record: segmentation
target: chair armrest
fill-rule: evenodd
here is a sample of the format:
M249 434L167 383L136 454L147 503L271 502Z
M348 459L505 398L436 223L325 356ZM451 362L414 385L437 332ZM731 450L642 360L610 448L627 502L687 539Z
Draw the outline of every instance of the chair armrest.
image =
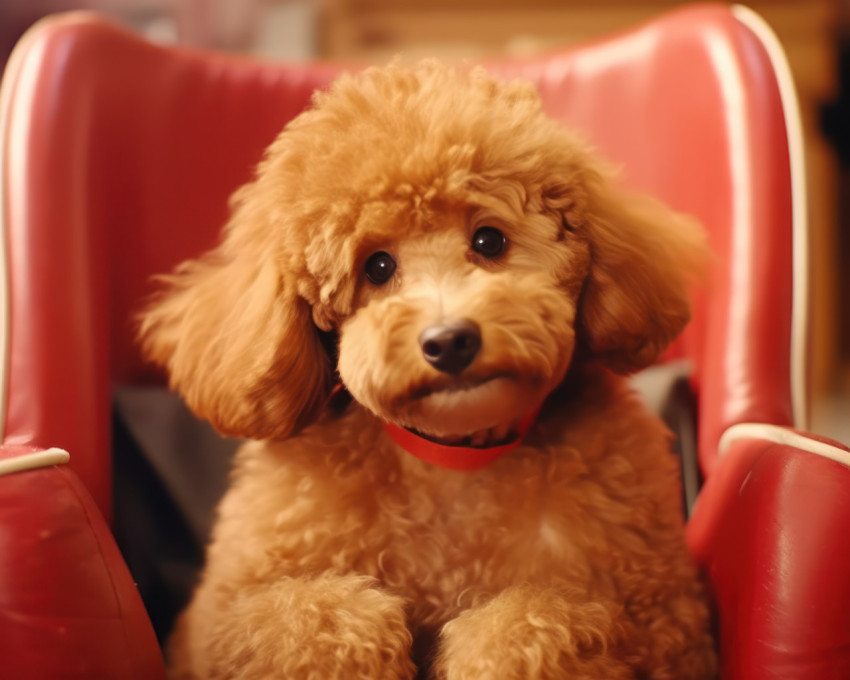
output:
M21 446L0 446L0 631L0 657L5 678L53 678L161 680L165 675L158 644L141 600L108 527L87 490L67 466L59 465L68 455L56 449L43 450Z
M718 616L722 679L729 680L794 680L805 678L840 680L850 677L850 542L845 539L850 520L850 450L836 442L772 425L749 424L734 426L721 442L721 459L701 493L687 530L688 542L712 589Z

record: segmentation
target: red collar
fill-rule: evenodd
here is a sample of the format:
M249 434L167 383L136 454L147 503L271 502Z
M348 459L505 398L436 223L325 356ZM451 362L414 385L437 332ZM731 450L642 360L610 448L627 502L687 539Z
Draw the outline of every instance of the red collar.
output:
M454 470L465 471L473 471L481 469L518 446L536 419L539 410L535 409L522 419L518 424L519 435L514 441L499 446L482 448L445 445L433 441L392 423L383 422L384 429L394 441L406 451L431 464Z

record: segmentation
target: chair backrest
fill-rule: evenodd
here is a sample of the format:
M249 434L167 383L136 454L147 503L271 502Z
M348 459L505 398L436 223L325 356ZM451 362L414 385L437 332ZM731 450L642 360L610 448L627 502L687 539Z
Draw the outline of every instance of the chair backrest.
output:
M249 177L264 148L284 124L309 104L312 90L326 86L342 67L330 65L274 65L232 56L152 46L90 14L73 14L47 20L30 31L11 58L0 97L0 181L6 288L0 416L5 442L62 446L72 452L72 465L108 515L110 488L110 394L113 384L158 380L139 358L132 319L149 287L150 278L214 244L227 215L227 196ZM700 453L703 467L710 472L721 433L732 424L751 421L800 425L803 405L799 371L800 337L791 340L802 310L792 307L795 284L792 239L795 206L783 92L756 20L724 5L702 5L673 12L634 30L603 40L530 59L492 62L494 72L534 80L551 115L583 131L606 155L624 166L624 183L647 191L703 221L718 257L708 290L697 302L694 321L672 353L692 359L700 404Z

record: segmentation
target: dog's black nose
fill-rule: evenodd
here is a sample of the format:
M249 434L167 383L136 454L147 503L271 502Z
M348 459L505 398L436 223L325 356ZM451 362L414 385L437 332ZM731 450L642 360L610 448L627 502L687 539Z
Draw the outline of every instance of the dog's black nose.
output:
M435 368L444 373L459 374L471 363L481 347L481 336L479 326L466 318L455 322L430 326L419 335L419 341L425 359Z

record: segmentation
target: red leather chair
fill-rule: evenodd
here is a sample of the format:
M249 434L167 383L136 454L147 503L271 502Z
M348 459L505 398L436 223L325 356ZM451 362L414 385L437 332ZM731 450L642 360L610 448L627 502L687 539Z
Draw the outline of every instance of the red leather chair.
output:
M160 678L162 661L145 610L110 533L110 397L112 386L159 380L140 359L131 322L152 276L212 245L226 217L228 193L248 178L265 145L340 69L330 65L278 66L230 56L152 46L92 15L73 14L46 20L27 33L11 58L0 93L0 183L3 281L0 394L0 675L12 678ZM850 544L841 538L850 518L850 449L806 433L806 214L799 121L787 65L772 34L751 11L720 5L700 5L675 11L628 33L535 58L494 62L491 69L535 81L552 116L584 130L606 155L624 164L624 181L702 219L718 257L707 291L697 299L694 321L669 356L689 358L698 402L698 451L706 482L688 526L689 543L710 584L716 602L723 680L799 679L840 680L850 675Z

